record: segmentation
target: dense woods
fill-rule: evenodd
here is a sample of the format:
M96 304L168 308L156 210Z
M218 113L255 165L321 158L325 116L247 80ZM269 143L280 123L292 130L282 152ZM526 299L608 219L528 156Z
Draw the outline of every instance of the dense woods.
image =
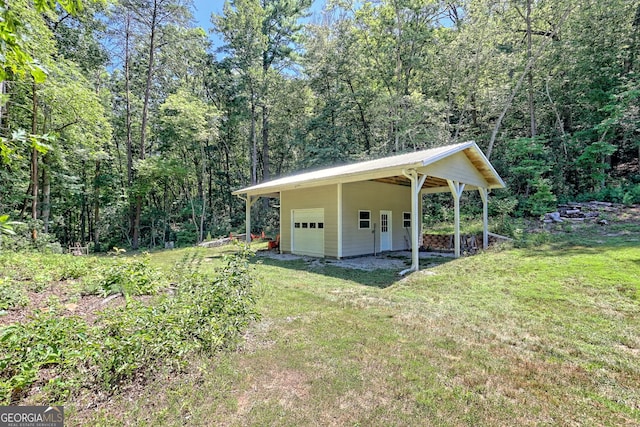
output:
M510 186L493 195L495 210L514 215L540 215L560 201L595 198L631 204L640 202L640 5L632 0L427 0L329 1L322 12L311 14L312 0L228 0L222 14L212 16L211 27L221 45L213 45L205 29L195 27L189 0L60 1L0 0L0 91L0 222L19 221L28 225L28 240L36 242L89 243L98 251L125 244L134 248L160 246L166 241L190 244L244 227L244 202L231 196L231 190L301 169L325 166L475 139ZM278 212L267 204L259 204L256 228L274 227Z

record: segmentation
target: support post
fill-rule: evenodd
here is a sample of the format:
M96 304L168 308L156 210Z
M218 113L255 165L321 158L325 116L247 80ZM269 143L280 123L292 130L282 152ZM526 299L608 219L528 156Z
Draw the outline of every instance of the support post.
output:
M411 169L409 170L403 170L403 175L409 179L411 183L411 215L412 233L411 231L412 241L411 247L412 253L412 264L410 268L405 270L400 273L402 275L410 271L419 271L419 236L420 232L419 225L419 202L418 198L421 193L421 189L426 179L426 175L419 176L415 169Z
M488 249L488 190L485 188L479 188L478 190L480 194L482 200L483 206L483 249Z
M337 252L337 259L341 259L343 252L343 238L342 240L343 234L342 224L343 216L343 201L342 203L343 188L342 183L337 183L337 217L338 215L337 222L337 241L338 245Z
M456 258L460 257L460 198L464 189L465 184L462 184L457 181L447 180L450 189L454 199L454 253Z
M246 210L245 215L246 237L246 241L249 245L251 242L251 208L255 203L259 197L254 197L247 195L247 198L245 200Z

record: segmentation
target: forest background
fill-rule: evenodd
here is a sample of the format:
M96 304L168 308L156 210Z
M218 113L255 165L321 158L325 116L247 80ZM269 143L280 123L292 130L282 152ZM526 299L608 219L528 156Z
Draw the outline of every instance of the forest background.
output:
M25 235L4 243L5 247L32 245L54 249L76 242L89 243L96 252L127 244L130 248L162 246L165 240L187 245L244 228L244 203L231 195L231 190L306 168L317 168L475 139L509 186L492 194L491 210L505 215L536 216L554 208L557 202L594 199L630 204L640 202L640 64L640 4L630 0L390 0L368 1L331 0L311 18L311 0L228 0L206 30L195 25L193 4L186 0L63 0L0 0L0 228L8 231L11 220L24 222ZM277 209L267 203L255 205L255 230L277 230ZM446 219L450 197L430 197L424 213L431 220ZM473 215L475 203L467 203L467 215Z

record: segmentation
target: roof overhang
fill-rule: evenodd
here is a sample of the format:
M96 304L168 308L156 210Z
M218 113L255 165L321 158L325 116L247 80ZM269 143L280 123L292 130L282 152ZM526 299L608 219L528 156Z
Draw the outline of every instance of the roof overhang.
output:
M404 176L403 171L414 169L419 173L428 175L423 186L423 192L443 192L450 191L446 180L454 180L467 184L468 189L477 188L493 189L506 187L504 182L474 141L440 147L367 161L287 176L234 191L234 195L277 197L283 191L310 188L334 184L364 181L376 181L399 185L410 185L410 181Z

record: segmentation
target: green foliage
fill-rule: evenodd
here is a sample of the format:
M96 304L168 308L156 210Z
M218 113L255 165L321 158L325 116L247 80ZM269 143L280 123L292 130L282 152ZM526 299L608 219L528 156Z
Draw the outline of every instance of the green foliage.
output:
M10 282L0 278L0 316L3 310L5 310L24 306L29 303L29 299L24 290L20 287Z
M41 380L40 372L44 369L51 369L54 373L51 379L41 385L48 386L49 397L54 401L67 397L70 389L81 380L79 374L88 360L93 357L95 347L91 335L92 331L82 319L71 317L62 317L52 309L43 313L37 312L28 323L10 325L0 330L0 403L8 404L19 399L27 393L34 384Z
M557 203L557 198L551 191L551 185L547 179L539 179L532 182L532 187L533 193L527 200L526 205L529 213L534 216L542 215L546 213L555 211Z
M617 147L605 141L598 141L589 145L584 149L582 154L576 159L576 165L588 172L589 177L593 186L598 187L606 178L606 172L610 167L606 160L607 156L612 155L617 149Z
M192 260L177 267L183 274L174 296L162 296L156 304L149 305L133 302L125 312L115 311L107 313L104 320L105 330L100 368L104 385L111 387L129 378L135 373L163 363L183 363L182 356L195 351L212 352L230 344L257 314L254 309L253 281L247 257L249 251L243 250L238 254L226 258L226 264L213 279L197 272L198 260Z
M528 195L532 187L553 168L553 160L550 150L545 144L546 140L544 136L539 136L535 138L519 138L508 141L505 151L505 159L509 172L506 176L511 191L520 194Z
M13 222L11 229L12 233L6 233L3 242L3 248L7 251L37 251L43 253L50 253L59 254L63 252L60 243L56 241L56 235L41 232L43 228L42 220L29 220L25 222ZM36 240L32 240L31 232L32 228L38 231Z
M146 254L141 257L136 256L132 257L117 257L111 260L110 266L105 266L96 280L103 296L120 293L127 297L139 295L151 295L156 293L165 284L159 272L149 265L149 256Z
M7 404L20 401L35 385L40 385L44 401L55 401L67 399L82 387L98 387L114 394L121 383L142 377L161 367L178 369L185 364L189 355L200 352L210 354L234 343L248 323L258 317L255 308L254 280L248 257L252 255L246 247L240 246L237 254L227 256L223 267L213 276L199 273L200 258L185 259L175 270L175 288L145 303L129 297L125 307L111 309L103 313L94 327L80 318L63 316L56 308L61 304L55 300L49 301L49 311L36 313L29 321L0 329L0 404ZM99 260L99 267L107 271L99 278L108 290L120 289L129 296L156 290L158 273L150 264L147 256L140 258L117 257L113 260ZM50 257L58 278L92 273L91 262L75 263L79 257ZM18 301L20 293L14 287L2 285L0 289L1 301L5 301L5 295ZM43 380L45 368L51 380ZM62 268L67 262L73 265Z
M513 237L515 228L514 227L512 217L519 203L518 199L510 194L507 190L498 190L494 197L489 198L488 207L489 214L494 220L493 228L495 233L506 236Z
M587 201L596 200L629 205L640 203L640 183L624 183L617 186L607 186L593 192L587 192L580 194L577 198L578 201L586 202Z
M0 251L2 248L3 236L13 236L16 234L14 230L14 226L22 225L22 223L15 221L10 221L9 215L0 215Z

